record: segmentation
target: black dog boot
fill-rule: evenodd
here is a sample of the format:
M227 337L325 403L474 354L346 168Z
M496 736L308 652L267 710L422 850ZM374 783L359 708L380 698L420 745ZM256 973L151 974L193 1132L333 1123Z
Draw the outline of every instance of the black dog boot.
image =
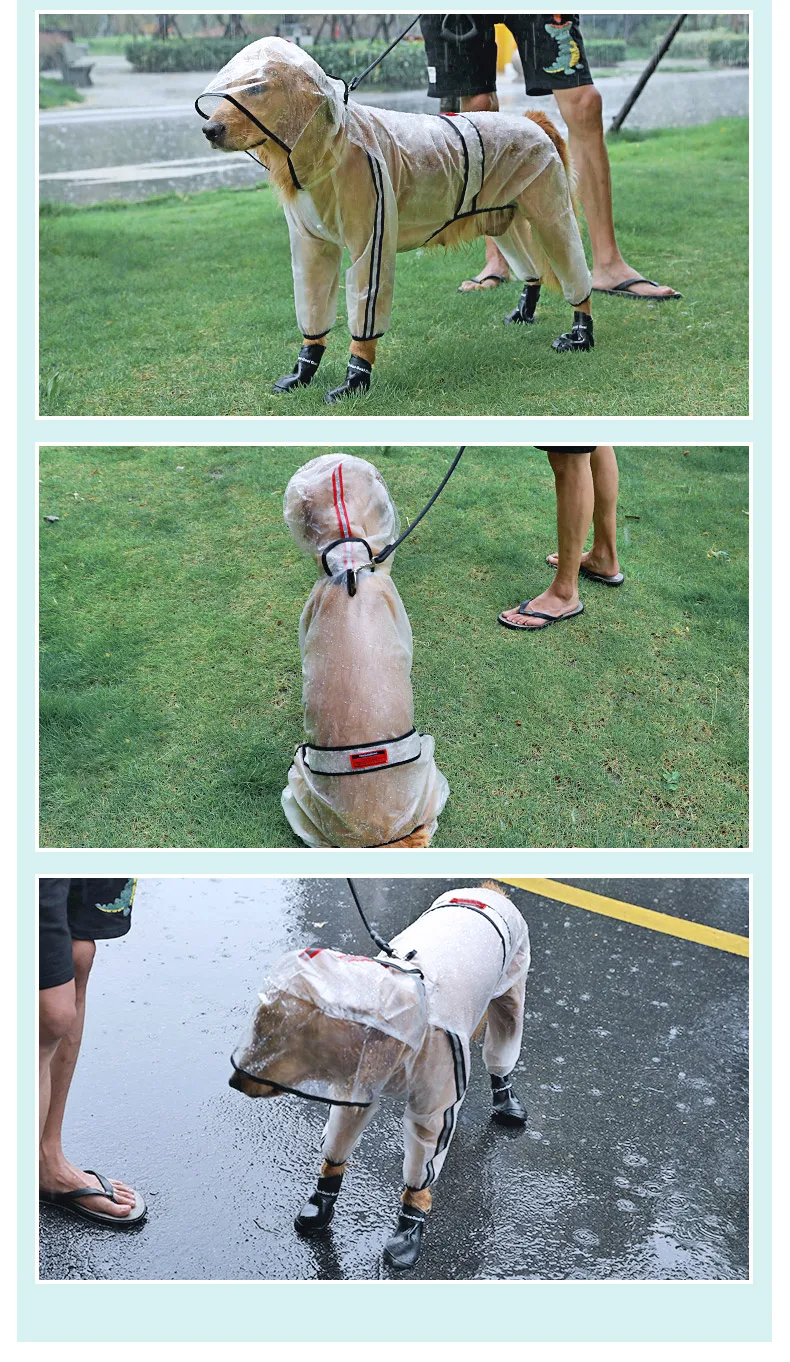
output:
M498 1123L508 1125L524 1125L528 1119L527 1111L513 1091L510 1075L503 1077L491 1075L492 1098L493 1104L492 1117Z
M589 314L576 310L573 315L573 325L571 331L563 334L553 341L552 348L557 352L580 351L587 351L594 348L593 329L593 320Z
M324 397L324 401L328 404L333 404L352 394L369 390L371 381L372 365L366 360L352 353L348 362L346 378L343 384L327 392Z
M295 1228L300 1234L307 1235L315 1234L325 1229L330 1223L333 1217L337 1198L339 1194L343 1178L343 1173L333 1176L319 1177L315 1191L299 1212L294 1221Z
M308 386L312 381L325 352L325 347L317 344L305 344L300 351L297 360L297 364L292 372L278 379L273 385L272 392L285 393L297 387Z
M383 1250L383 1260L389 1267L400 1270L410 1269L415 1266L420 1256L426 1217L426 1213L415 1206L404 1204L399 1216L394 1235L387 1240Z
M516 309L505 317L505 323L531 324L536 321L535 313L541 290L540 282L529 282L525 283L519 303Z

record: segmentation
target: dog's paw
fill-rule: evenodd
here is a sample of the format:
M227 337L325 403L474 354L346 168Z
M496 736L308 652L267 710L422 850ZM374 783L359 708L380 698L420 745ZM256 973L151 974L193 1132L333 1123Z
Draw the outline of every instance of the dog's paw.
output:
M506 324L534 324L536 320L535 313L541 290L540 283L525 283L518 306L515 310L506 316L504 320Z
M372 367L368 361L356 355L352 355L347 367L347 372L345 382L336 388L329 390L324 397L325 404L335 404L347 397L367 392L370 388Z
M574 315L574 323L570 332L561 334L552 344L552 348L559 353L574 351L588 351L594 348L593 326L592 317L585 313L576 311Z

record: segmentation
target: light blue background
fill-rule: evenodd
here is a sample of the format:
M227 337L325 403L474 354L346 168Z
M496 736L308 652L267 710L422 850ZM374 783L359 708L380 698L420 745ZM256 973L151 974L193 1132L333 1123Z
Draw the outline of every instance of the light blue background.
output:
M416 418L300 418L38 419L35 343L35 240L36 12L30 0L19 3L20 326L19 565L20 597L20 892L19 915L20 1027L19 1337L23 1340L215 1341L486 1341L760 1341L770 1338L770 764L770 578L763 574L753 605L753 843L751 851L446 851L390 853L385 873L478 876L753 874L753 1246L751 1283L419 1283L415 1282L179 1283L36 1282L35 1101L35 874L382 874L379 854L370 851L36 852L35 642L36 474L35 443L211 443L356 445L436 443L535 444L585 441L607 443L753 443L752 527L762 560L770 557L771 479L770 409L771 111L771 0L756 0L752 12L754 174L753 285L754 386L752 419ZM604 6L611 12L657 11L647 0ZM86 0L79 9L106 12L109 4ZM299 12L324 12L325 5L305 0ZM369 1L348 8L378 12L384 6ZM501 12L498 4L482 1L476 11ZM702 4L694 12L720 11L722 5Z

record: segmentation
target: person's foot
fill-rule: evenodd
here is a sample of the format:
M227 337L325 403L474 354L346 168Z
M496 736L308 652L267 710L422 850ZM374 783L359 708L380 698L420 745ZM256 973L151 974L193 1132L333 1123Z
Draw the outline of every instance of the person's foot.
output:
M673 297L676 291L671 286L659 285L646 281L640 273L622 261L607 267L594 267L592 289L613 289L629 279L640 280L627 290L620 290L636 295L657 298L666 298Z
M578 593L574 593L572 597L562 598L551 586L548 590L530 600L530 609L556 617L568 615L579 607ZM517 627L532 629L546 627L546 621L530 615L519 614L519 607L501 612L501 618Z
M616 556L607 556L594 548L582 554L581 565L589 571L601 576L610 577L617 575L620 571L619 562ZM546 556L546 563L557 569L559 556L557 552L552 552Z
M486 266L475 276L462 282L458 288L458 292L465 292L487 290L496 288L509 281L510 277L509 269L505 263L503 272L499 270L493 271Z
M498 287L500 283L509 281L511 277L510 271L507 261L491 238L485 238L486 258L484 267L473 277L462 282L458 291L463 292L494 288Z
M51 1194L70 1192L79 1188L92 1187L99 1189L101 1185L98 1178L77 1168L64 1159L52 1165L46 1165L42 1162L39 1167L39 1186L41 1191ZM91 1210L122 1219L128 1216L135 1204L135 1192L120 1181L109 1179L118 1201L113 1201L106 1197L75 1198L77 1202L90 1208Z

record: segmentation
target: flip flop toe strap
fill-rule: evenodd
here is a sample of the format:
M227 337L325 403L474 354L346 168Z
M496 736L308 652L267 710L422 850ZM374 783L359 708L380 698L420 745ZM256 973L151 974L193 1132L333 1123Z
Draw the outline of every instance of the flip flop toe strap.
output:
M85 1169L85 1172L92 1175L98 1179L101 1185L99 1189L91 1187L80 1188L59 1194L58 1199L62 1201L68 1201L90 1197L103 1197L117 1203L118 1199L112 1185L105 1176L95 1170Z
M558 617L547 613L527 608L530 604L530 600L521 603L517 609L516 613L522 616L531 616L548 620L556 620Z

